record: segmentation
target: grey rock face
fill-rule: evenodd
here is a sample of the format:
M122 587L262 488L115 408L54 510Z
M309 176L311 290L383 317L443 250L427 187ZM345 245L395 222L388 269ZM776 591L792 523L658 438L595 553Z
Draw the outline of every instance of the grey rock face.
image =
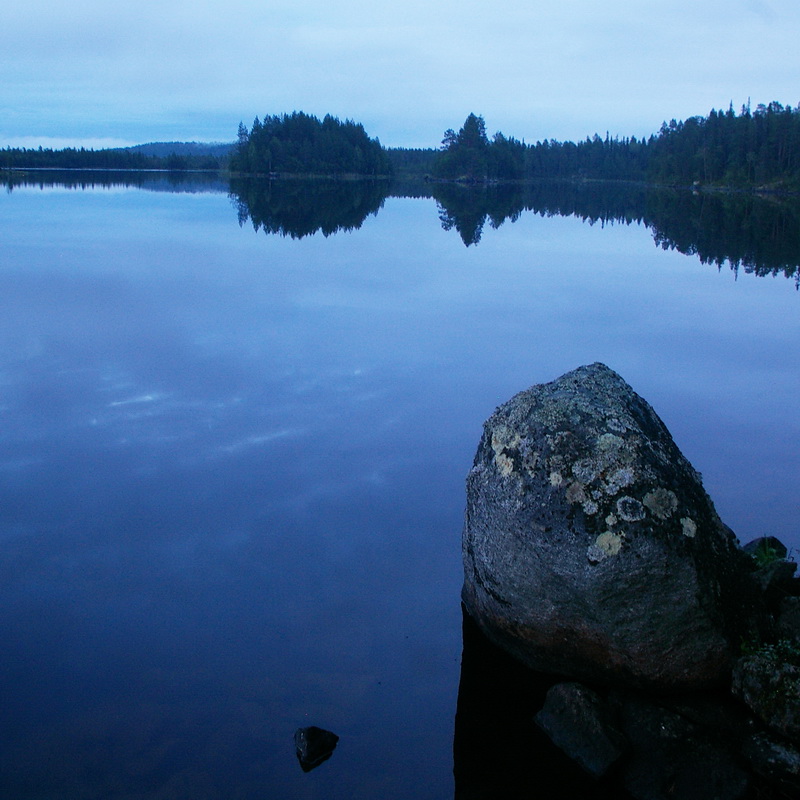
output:
M664 689L687 689L712 683L722 677L751 617L752 584L747 561L729 530L722 524L695 471L679 450L656 413L621 377L603 364L589 365L518 394L501 407L488 419L467 483L467 509L462 543L465 578L463 597L466 608L488 637L535 669L591 680Z

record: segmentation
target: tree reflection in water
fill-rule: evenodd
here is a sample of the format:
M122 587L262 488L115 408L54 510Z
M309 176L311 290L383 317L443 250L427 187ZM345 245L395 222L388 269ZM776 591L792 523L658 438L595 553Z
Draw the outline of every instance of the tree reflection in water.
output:
M479 244L486 221L495 229L506 221L516 221L525 210L544 216L575 216L591 224L643 224L650 229L657 246L698 257L701 262L761 276L782 274L800 284L800 202L750 194L663 189L620 183L576 183L514 184L479 187L450 184L434 184L431 191L439 207L439 215L445 230L456 229L466 246Z
M155 191L186 192L228 192L241 226L249 221L255 230L299 239L320 232L324 235L359 229L368 216L379 213L387 197L431 197L436 201L443 230L455 230L466 246L479 245L488 223L492 230L519 219L526 211L545 217L571 215L591 224L642 224L649 228L657 247L697 257L701 262L758 276L784 275L800 286L800 199L740 193L661 188L621 182L589 182L506 183L483 186L441 182L405 184L377 180L278 179L232 178L227 182L220 174L185 173L43 172L6 172L1 178L8 192L19 186L62 186L81 188L100 186L128 186Z

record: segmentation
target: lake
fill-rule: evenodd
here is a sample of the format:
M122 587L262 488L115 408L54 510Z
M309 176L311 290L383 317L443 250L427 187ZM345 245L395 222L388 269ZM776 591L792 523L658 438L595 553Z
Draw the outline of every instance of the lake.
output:
M644 212L582 213L577 205L540 206L527 199L494 216L459 199L362 194L347 201L333 189L334 205L352 210L338 221L278 187L230 191L220 183L172 185L164 179L105 183L92 175L81 182L23 181L0 196L0 542L0 796L12 798L147 798L452 798L453 742L462 650L460 538L467 476L485 419L513 393L599 360L617 370L655 408L695 467L724 520L744 542L768 533L799 549L798 517L800 346L800 295L792 269L738 269L707 262L703 235L686 241ZM293 731L311 724L332 730L341 738L331 760L304 774L294 754ZM778 245L799 235L791 225L774 226Z

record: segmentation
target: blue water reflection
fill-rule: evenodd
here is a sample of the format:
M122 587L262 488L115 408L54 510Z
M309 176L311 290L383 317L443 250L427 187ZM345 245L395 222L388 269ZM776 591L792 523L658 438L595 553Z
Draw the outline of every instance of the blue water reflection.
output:
M793 410L800 379L798 296L791 281L719 272L679 253L658 251L643 226L589 227L574 219L522 216L469 250L441 229L433 200L391 199L356 232L294 240L241 229L226 194L168 194L121 188L73 190L20 187L0 199L3 248L0 263L0 637L0 794L20 798L206 797L441 798L452 796L452 741L460 655L460 530L466 477L485 417L514 392L586 362L606 361L652 403L699 471L725 520L745 540L768 532L799 549L797 493L799 421ZM317 724L341 736L334 757L312 773L302 773L293 754L294 729Z

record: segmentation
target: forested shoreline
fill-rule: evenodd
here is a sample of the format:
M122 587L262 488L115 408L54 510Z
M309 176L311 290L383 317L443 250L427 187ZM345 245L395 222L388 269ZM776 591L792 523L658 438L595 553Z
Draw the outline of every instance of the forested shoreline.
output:
M302 112L256 118L250 128L240 123L236 142L227 144L165 143L110 149L65 148L61 149L0 148L0 169L204 170L247 176L299 176L388 178L473 183L484 183L593 180L617 180L673 186L698 186L793 194L800 192L800 109L774 102L751 109L748 104L737 114L733 108L662 124L660 130L646 138L593 135L580 142L545 140L530 144L499 131L489 138L483 117L470 113L459 130L447 129L439 148L385 147L358 123L326 115L322 120Z
M692 117L682 122L672 120L647 139L601 137L597 134L578 143L548 140L529 145L498 132L489 140L483 118L470 113L460 131L446 130L441 149L431 162L432 176L439 179L471 182L565 180L620 180L684 186L700 185L772 191L800 192L800 106L793 108L774 102L766 106L760 105L753 111L746 105L737 116L731 106L726 112L711 111L707 117Z

